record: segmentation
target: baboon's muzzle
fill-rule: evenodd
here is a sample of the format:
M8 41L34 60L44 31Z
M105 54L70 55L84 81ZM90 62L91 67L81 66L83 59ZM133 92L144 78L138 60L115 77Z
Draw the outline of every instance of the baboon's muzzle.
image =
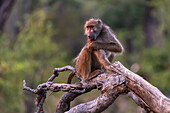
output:
M95 41L96 39L96 34L94 33L90 33L88 36L88 37L91 41Z

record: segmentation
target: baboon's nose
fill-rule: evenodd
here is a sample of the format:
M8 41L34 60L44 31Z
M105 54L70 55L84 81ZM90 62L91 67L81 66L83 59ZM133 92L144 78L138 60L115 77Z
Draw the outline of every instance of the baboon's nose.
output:
M88 35L88 38L92 39L94 37L91 35L92 34Z
M91 40L89 41L94 41L94 38L92 36L88 36L88 38Z

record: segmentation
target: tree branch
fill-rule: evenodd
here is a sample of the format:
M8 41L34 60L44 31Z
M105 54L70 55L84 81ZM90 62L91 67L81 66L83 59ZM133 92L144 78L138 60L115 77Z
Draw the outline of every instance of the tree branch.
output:
M154 112L161 113L159 112L169 113L170 111L170 99L165 96L155 87L150 84L141 77L138 75L132 72L126 68L119 62L115 62L115 63L108 67L109 71L115 73L113 74L102 74L91 80L86 83L64 84L52 83L54 82L49 81L38 86L37 89L32 89L26 86L26 82L25 84L24 82L23 89L34 93L40 95L45 92L49 90L53 92L63 91L68 93L64 94L60 100L56 110L56 113L61 113L65 112L70 113L74 112L78 113L82 113L89 112L96 113L104 111L107 107L112 104L119 95L124 94L128 94L136 103L138 105L145 109L146 111L150 112ZM101 95L95 99L89 102L78 105L70 109L70 102L74 100L76 97L80 95L88 92L94 89L97 88L101 91ZM55 68L57 73L62 71L69 70L74 71L74 68L71 68L66 66L62 68ZM43 103L40 105L43 105L44 101L38 103ZM39 109L42 108L39 104ZM55 76L51 79L52 81L55 77Z
M122 75L118 76L112 76L104 74L98 76L101 76L98 78L102 78L99 82L107 81L109 82L104 82L102 89L101 88L102 93L99 97L92 101L82 104L78 105L74 107L65 113L74 113L72 112L79 113L83 113L87 112L92 113L98 113L103 111L111 105L120 94L126 93L127 89L125 85L125 77L121 76ZM106 79L103 79L104 78Z
M153 111L159 113L163 112L164 113L169 113L170 111L170 99L168 98L160 92L157 88L153 86L141 77L138 75L134 73L126 68L119 62L115 62L114 64L107 68L114 71L112 72L118 72L116 73L124 75L127 79L126 80L126 85L129 89L131 91L147 105L151 111Z

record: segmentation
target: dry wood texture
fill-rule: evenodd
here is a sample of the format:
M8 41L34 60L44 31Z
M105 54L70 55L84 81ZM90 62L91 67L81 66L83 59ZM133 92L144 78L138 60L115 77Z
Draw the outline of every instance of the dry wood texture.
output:
M60 84L51 82L56 76L53 75L51 80L47 82L39 85L36 89L32 89L28 87L27 87L25 81L24 84L23 89L34 93L42 97L38 102L38 104L37 113L44 112L42 111L44 100L45 102L45 97L44 92L50 90L54 92L62 91L69 92L65 94L64 94L60 100L56 110L55 112L58 113L64 113L62 112L71 113L96 113L104 111L108 107L112 104L119 95L124 94L128 94L136 103L138 105L145 109L145 110L149 112L164 113L170 113L170 99L168 98L160 92L157 88L153 86L141 77L138 75L132 72L126 68L119 62L115 62L115 63L108 67L107 68L114 74L102 74L91 80L86 83L66 84ZM101 95L95 99L89 102L78 105L70 109L70 103L78 96L84 93L86 93L96 88L97 88L101 90ZM65 66L66 69L62 68L55 68L60 72L66 70L74 70L74 68Z

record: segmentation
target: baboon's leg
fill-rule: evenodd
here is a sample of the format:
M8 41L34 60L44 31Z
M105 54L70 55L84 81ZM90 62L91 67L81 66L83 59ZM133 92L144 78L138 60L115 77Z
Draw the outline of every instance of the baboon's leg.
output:
M104 71L103 69L98 69L96 70L95 70L91 73L90 74L88 79L87 80L87 81L105 72Z
M71 82L75 74L76 73L71 72L70 71L69 76L67 80L67 84L71 84Z
M81 51L77 58L76 63L76 67L75 65L76 71L76 73L77 77L81 78L82 81L86 81L89 77L88 77L91 72L92 58L91 53L85 46Z

